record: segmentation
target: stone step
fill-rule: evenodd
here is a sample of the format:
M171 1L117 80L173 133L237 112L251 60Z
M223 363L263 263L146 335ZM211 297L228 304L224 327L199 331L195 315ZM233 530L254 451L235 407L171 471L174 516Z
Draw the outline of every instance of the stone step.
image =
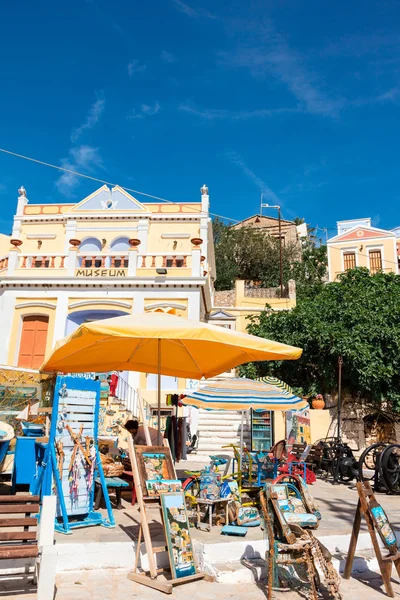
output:
M218 438L229 439L239 438L241 437L239 432L234 432L231 430L226 430L212 431L209 430L205 431L199 431L199 440ZM243 437L249 439L250 435L244 433Z
M240 431L240 424L220 423L210 422L212 423L206 424L199 424L199 428L203 429L207 431L218 431L223 430L236 431ZM246 427L243 431L247 431Z

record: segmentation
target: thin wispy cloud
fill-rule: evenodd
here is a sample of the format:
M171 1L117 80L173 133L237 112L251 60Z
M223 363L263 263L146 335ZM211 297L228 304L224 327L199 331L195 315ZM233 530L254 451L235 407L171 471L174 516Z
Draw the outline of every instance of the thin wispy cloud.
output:
M343 58L352 57L358 58L368 55L375 55L390 54L394 53L395 57L399 58L400 46L400 37L397 32L393 33L386 31L376 31L370 34L356 33L350 36L345 36L335 40L330 41L323 49L318 52L319 56L336 58L345 57Z
M204 17L210 19L217 19L217 16L206 9L202 7L194 7L186 3L181 0L173 0L173 3L176 9L180 12L191 18L195 18Z
M74 129L71 135L71 140L74 144L78 140L85 131L93 129L100 119L105 109L105 99L102 93L99 93L95 102L91 106L85 121L78 127Z
M173 63L177 60L175 56L169 52L165 50L163 50L161 54L161 59L165 62L171 64Z
M348 107L358 107L371 106L388 103L397 103L400 99L400 87L395 87L391 88L384 92L371 96L364 96L348 101Z
M273 24L270 20L256 21L249 20L245 22L231 22L228 26L233 37L238 39L238 44L232 52L219 53L219 63L226 67L247 69L257 78L272 76L279 80L295 98L300 109L311 114L333 118L337 118L344 104L343 99L336 97L326 89L323 79L307 66L305 59L297 52L290 47L283 35L275 31Z
M263 195L263 198L266 203L270 202L278 205L283 206L282 200L278 196L266 183L249 168L240 154L235 151L227 152L227 158L234 164L239 167L242 171L254 184Z
M143 104L141 105L139 110L134 109L128 114L127 118L128 120L141 119L145 118L147 116L151 117L157 114L161 109L160 104L156 101L153 105Z
M178 105L178 110L192 115L208 121L221 120L232 120L237 121L261 118L269 118L279 114L299 112L299 109L282 108L270 109L259 109L238 111L234 111L223 109L213 109L200 107L190 103L182 103Z
M61 159L61 166L66 169L77 172L81 172L84 174L92 174L96 168L104 169L103 161L98 148L87 145L80 145L70 149L68 158ZM63 195L70 198L74 196L75 191L79 184L80 180L79 176L65 172L56 180L55 185L59 192Z
M135 73L139 73L145 71L147 67L147 63L143 63L138 59L132 59L128 64L127 68L129 77L132 77Z

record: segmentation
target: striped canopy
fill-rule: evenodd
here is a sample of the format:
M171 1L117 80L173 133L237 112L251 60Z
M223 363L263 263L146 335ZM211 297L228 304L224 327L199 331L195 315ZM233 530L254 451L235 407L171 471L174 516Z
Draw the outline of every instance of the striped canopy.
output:
M182 403L192 406L209 410L246 410L251 408L276 411L301 410L308 407L307 401L296 396L288 385L278 379L271 377L266 377L261 380L252 380L244 378L228 378L209 381L202 385L195 391L186 395Z

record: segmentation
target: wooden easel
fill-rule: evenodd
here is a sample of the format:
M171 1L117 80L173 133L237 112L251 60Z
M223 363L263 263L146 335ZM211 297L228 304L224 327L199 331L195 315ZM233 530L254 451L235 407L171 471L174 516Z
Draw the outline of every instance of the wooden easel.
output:
M364 515L373 546L388 597L394 598L395 594L391 582L392 565L394 565L400 577L400 553L396 544L391 548L387 556L382 556L381 549L378 541L377 532L371 512L371 501L376 503L376 499L369 482L357 482L357 488L359 496L347 558L343 577L348 580L351 574L361 522L361 516Z
M148 517L148 511L152 509L158 510L161 516L161 521L163 524L163 517L159 498L145 498L143 492L132 437L128 435L128 448L132 467L133 477L140 514L140 524L134 566L132 572L128 573L128 579L168 594L172 594L173 586L177 585L181 585L204 578L204 573L198 573L188 576L174 579L164 580L158 579L158 575L169 569L165 568L157 568L155 554L168 551L166 546L153 547L149 526ZM138 572L142 536L144 541L149 565L148 571ZM165 445L169 446L165 439Z

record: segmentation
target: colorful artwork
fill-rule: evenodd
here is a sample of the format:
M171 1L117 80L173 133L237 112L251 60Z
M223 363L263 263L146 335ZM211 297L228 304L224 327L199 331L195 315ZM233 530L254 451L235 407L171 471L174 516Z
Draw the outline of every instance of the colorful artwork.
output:
M178 493L166 493L160 495L162 509L168 550L170 561L172 577L177 578L187 577L196 573L193 552L193 548L190 535L188 519L186 511L185 500L183 491Z
M220 498L221 478L221 474L207 470L202 472L200 479L200 496L202 499L215 500Z
M142 491L143 495L147 495L148 491L147 484L148 481L152 482L164 480L169 481L175 481L177 479L169 448L162 446L155 447L149 446L139 446L134 447L136 457Z
M307 408L301 411L286 411L286 431L287 445L291 445L295 443L302 443L311 444L310 418L309 409Z
M249 525L252 523L259 524L260 520L258 509L256 507L246 506L239 506L237 513L237 524L240 526L245 525Z
M146 481L151 480L157 480L168 479L169 475L168 466L167 466L165 454L157 453L144 453L142 454L146 475Z
M223 481L221 485L220 491L220 495L221 499L227 499L236 501L240 501L240 494L238 486L238 483L235 479L230 481Z
M385 512L379 504L378 506L371 507L371 511L374 521L375 526L385 546L389 549L397 543L396 536L391 526L387 516Z
M179 480L160 480L146 480L146 486L147 492L149 497L155 497L160 495L160 493L173 492L178 492L182 490L182 482Z

